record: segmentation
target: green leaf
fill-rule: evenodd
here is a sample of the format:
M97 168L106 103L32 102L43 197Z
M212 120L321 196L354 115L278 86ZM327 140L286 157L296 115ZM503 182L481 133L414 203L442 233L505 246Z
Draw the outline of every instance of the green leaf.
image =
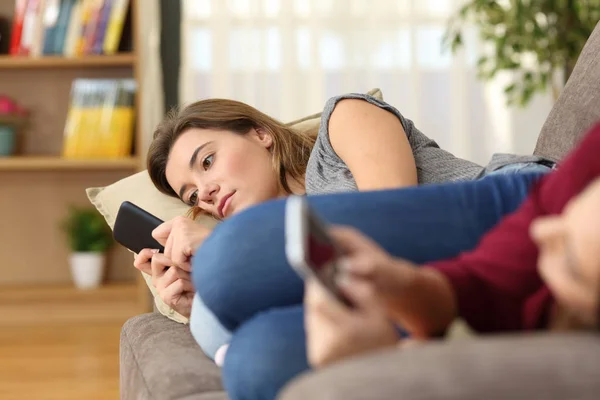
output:
M513 83L504 88L504 93L506 94L510 94L515 91L516 87L516 85L517 84Z
M464 44L459 34L466 24L474 24L479 31L479 38L491 48L491 55L479 58L477 66L477 76L483 80L489 79L501 71L513 71L518 78L513 82L516 86L507 93L507 101L513 104L527 105L536 93L546 90L551 83L552 70L571 70L588 38L600 19L600 0L539 0L535 1L511 0L501 3L496 0L466 0L466 2L450 20L448 44L455 51ZM526 54L535 54L537 66L521 65L522 57Z
M452 41L451 48L452 52L456 52L456 51L459 47L463 45L462 35L461 34L457 34L453 39Z

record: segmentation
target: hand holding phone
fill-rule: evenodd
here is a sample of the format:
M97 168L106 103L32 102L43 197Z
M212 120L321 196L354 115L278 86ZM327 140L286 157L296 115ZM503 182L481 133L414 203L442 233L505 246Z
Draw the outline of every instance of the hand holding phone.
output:
M170 267L171 259L164 254L154 254L152 250L156 250L160 253L164 253L164 247L153 237L152 233L158 226L162 225L163 221L132 203L126 201L121 204L113 230L113 235L116 241L130 250L137 254L134 266L152 277L152 284L156 289L159 296L165 304L185 316L189 318L194 291L189 271L175 267Z
M187 270L191 270L190 262L191 258L196 250L212 232L212 228L184 216L178 216L164 223L158 228L153 231L153 237L165 245L164 253L174 264Z
M310 276L316 278L334 298L346 305L352 307L352 303L341 292L336 283L336 277L339 272L338 261L341 251L327 232L327 226L310 208L305 197L297 196L291 196L286 200L285 222L286 256L290 264L299 275L305 279Z

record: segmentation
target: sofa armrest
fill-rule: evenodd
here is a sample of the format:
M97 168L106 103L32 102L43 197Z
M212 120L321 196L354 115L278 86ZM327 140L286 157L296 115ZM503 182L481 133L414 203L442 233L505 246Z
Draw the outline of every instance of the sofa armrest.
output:
M477 400L489 398L508 399L534 399L557 400L573 399L586 400L597 399L600 392L600 336L592 334L551 335L547 334L480 338L457 341L432 343L403 349L396 349L348 360L316 372L308 373L293 381L283 389L279 396L279 400L386 399L421 400L430 399L463 400Z
M596 122L600 120L600 23L598 23L583 48L571 75L567 83L552 109L541 130L535 149L534 154L558 161L571 151L581 139Z
M189 330L189 326L175 322L158 313L149 313L136 316L128 320L124 325L121 332L120 353L120 381L121 399L187 399L220 398L226 398L222 390L220 369L202 351L193 338Z

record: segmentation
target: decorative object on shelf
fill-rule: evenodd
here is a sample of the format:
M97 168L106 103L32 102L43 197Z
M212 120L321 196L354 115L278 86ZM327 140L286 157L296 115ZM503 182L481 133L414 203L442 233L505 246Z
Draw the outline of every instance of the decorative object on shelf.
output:
M18 135L19 132L26 123L28 118L28 111L13 100L7 96L0 96L0 156L11 156L16 152Z
M592 31L600 19L600 1L568 0L564 1L552 0L529 1L515 0L501 1L478 0L468 0L449 22L444 41L454 52L463 44L463 29L467 26L475 26L484 44L492 49L491 54L484 54L479 58L477 67L480 79L487 80L492 78L500 71L510 71L514 73L514 80L505 87L508 104L527 105L535 93L545 92L549 85L556 100L563 85L555 79L557 73L563 72L563 83L567 81L581 51Z
M68 213L62 223L62 228L67 235L71 251L69 261L73 282L78 289L91 289L100 286L104 277L106 257L106 252L114 243L111 232L103 218L94 208L70 206Z

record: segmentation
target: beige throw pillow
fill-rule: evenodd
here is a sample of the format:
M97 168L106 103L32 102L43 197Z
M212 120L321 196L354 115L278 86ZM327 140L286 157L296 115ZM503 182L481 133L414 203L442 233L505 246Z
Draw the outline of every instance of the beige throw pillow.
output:
M113 228L115 219L120 206L125 201L129 201L135 204L161 219L165 221L187 213L190 208L179 200L161 193L154 187L146 170L144 170L125 178L105 187L93 187L85 190L90 201L104 217L111 229ZM148 274L142 273L147 285L152 293L157 310L164 315L178 322L185 323L189 322L187 318L167 306L158 295L151 282L151 278ZM287 124L303 132L318 130L320 122L321 113L317 113L291 122ZM198 223L213 226L215 222L210 216L199 216ZM379 99L383 100L381 89L371 89L367 94Z

